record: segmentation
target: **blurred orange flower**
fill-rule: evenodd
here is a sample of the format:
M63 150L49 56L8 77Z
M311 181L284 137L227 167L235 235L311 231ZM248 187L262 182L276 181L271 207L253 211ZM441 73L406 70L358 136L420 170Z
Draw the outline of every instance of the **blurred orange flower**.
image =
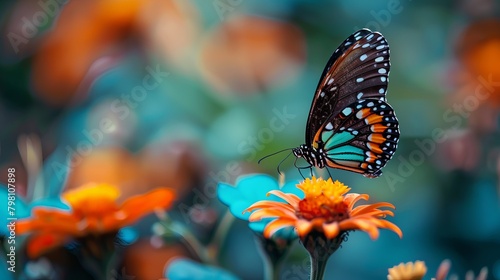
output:
M253 16L236 16L226 20L208 35L201 48L200 69L202 76L219 92L251 92L264 90L271 85L286 82L298 72L305 60L305 41L301 30L289 23Z
M475 74L485 76L491 74L500 79L500 70L498 67L498 62L500 62L500 20L496 19L489 19L475 22L467 27L464 31L458 43L458 53L460 58L466 67Z
M41 206L35 207L32 211L32 217L18 221L16 229L18 234L34 233L27 245L27 249L29 257L36 257L50 249L60 246L72 239L91 235L96 236L115 232L125 226L132 224L142 217L158 209L164 209L170 207L175 198L174 192L168 188L159 188L144 194L132 197L120 204L117 203L117 199L120 195L120 191L115 186L104 184L88 184L64 193L62 197L70 207L69 211Z
M190 144L177 142L171 143L150 143L137 153L134 154L123 148L115 146L97 147L86 155L74 154L72 158L72 168L67 180L66 189L73 189L90 182L98 182L110 184L116 186L121 192L120 200L136 194L143 193L161 185L166 185L175 190L177 195L181 197L190 191L195 181L205 173L203 159L195 146Z
M333 239L350 230L361 230L367 232L372 239L376 239L379 234L379 228L390 229L402 237L402 232L395 224L383 219L388 215L393 217L393 212L389 210L382 210L378 208L384 207L395 208L392 204L384 202L353 207L360 200L366 200L370 197L366 194L346 193L351 189L338 181L326 180L312 176L312 180L308 178L296 186L305 192L305 198L301 200L298 196L290 193L286 194L277 190L268 192L281 198L287 202L261 201L253 204L245 211L254 211L249 218L250 221L257 221L267 218L277 218L265 227L264 236L269 239L279 229L290 226L295 227L300 238L303 239L313 231L322 232L327 239Z
M32 76L33 84L37 94L47 102L53 105L63 105L80 97L75 94L84 94L86 89L96 77L114 65L117 58L133 44L145 42L145 47L150 47L157 51L161 51L165 58L174 60L177 64L181 64L177 59L184 56L184 52L191 44L196 32L197 13L193 6L187 1L171 0L89 0L85 1L70 1L64 6L54 27L43 40L41 45L34 59ZM112 58L97 63L99 59L104 57ZM164 43L169 42L168 48Z
M423 261L418 261L414 262L409 262L405 264L403 263L393 267L388 270L389 273L387 279L390 280L422 280L425 275L427 271L427 267Z
M465 84L464 88L467 92L467 96L473 94L485 104L491 105L500 106L500 69L498 65L500 62L500 20L496 19L488 19L475 22L468 26L461 35L458 42L457 47L458 58L464 67L464 79ZM466 99L459 96L460 100Z

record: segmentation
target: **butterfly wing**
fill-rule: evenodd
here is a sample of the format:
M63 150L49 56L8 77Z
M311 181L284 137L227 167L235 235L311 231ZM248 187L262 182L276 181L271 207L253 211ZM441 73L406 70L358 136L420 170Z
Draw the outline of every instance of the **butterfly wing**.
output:
M326 156L326 163L329 167L342 169L360 173L368 177L378 177L381 173L381 169L392 157L396 149L400 134L398 122L393 110L389 104L381 100L361 100L353 103L347 106L337 115L328 119L315 135L314 140L315 143L321 143Z
M362 29L349 36L334 52L328 62L324 70L317 87L310 110L306 127L306 145L315 146L313 139L318 131L325 123L329 119L333 116L337 116L345 107L357 101L366 99L385 100L385 95L387 91L388 76L390 71L389 52L389 48L386 40L380 33L371 31L367 29Z

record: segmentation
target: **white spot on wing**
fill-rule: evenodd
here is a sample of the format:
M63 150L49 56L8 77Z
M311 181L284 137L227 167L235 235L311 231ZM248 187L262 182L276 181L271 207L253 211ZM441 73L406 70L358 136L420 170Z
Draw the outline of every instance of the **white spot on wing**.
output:
M380 45L376 47L376 50L380 50L386 47L386 45Z
M370 45L371 44L367 43L363 45L362 48L366 48L370 46Z
M382 74L386 74L387 72L385 68L380 68L378 71L378 73Z
M331 122L330 122L324 127L328 130L332 130L333 128L333 126Z
M364 81L364 78L357 78L356 81L358 83L360 83Z
M322 91L320 94L320 97L324 97L325 95L324 91L323 93Z
M386 80L386 77L381 77L381 81L384 82L386 82L387 78Z
M330 78L327 83L327 85L329 85L333 83L334 81L334 79L332 78Z
M368 104L367 102L367 107L373 107L374 105L374 103L373 102L369 102Z
M380 88L379 91L380 94L384 94L385 90L384 88Z
M359 94L358 92L357 98L358 100L362 98L363 94L361 91Z
M382 57L377 57L375 60L375 62L380 62L384 60L384 57L380 56Z
M367 55L366 54L362 54L364 55L360 56L360 60L363 61L367 58Z
M370 40L373 38L374 34L370 34L366 39L369 41Z

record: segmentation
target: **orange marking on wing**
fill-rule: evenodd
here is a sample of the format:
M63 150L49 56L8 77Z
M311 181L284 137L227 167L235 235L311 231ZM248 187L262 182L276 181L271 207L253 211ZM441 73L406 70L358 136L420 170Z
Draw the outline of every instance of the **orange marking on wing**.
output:
M363 113L362 114L361 118L364 118L370 115L371 114L371 110L368 108L364 108L359 111Z
M378 154L383 153L381 147L380 149L380 145L372 143L367 143L367 147L372 151Z
M316 133L313 139L312 147L313 146L316 150L318 147L318 143L320 140L321 134L323 130L323 129L324 124Z
M368 168L368 164L366 163L362 163L361 166L362 169L367 169Z
M364 120L368 123L366 124L373 124L380 123L382 120L383 116L374 114L373 114L369 116Z
M375 133L370 135L369 140L371 142L380 144L386 141L386 139L382 134L378 133Z
M371 131L374 132L384 132L387 127L384 125L380 123L376 123L371 126Z
M374 163L377 158L376 156L373 156L366 159L366 161L370 163Z
M376 154L375 154L371 152L367 152L366 155L367 157L365 161L371 163L375 162L375 161L377 158Z

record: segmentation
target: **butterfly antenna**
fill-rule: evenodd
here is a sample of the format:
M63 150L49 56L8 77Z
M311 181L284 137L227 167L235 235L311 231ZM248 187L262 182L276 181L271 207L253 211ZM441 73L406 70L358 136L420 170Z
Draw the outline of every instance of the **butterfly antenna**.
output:
M291 152L278 164L277 168L278 174L282 175L281 174L280 169L280 165L293 153Z
M277 154L288 150L292 150L294 148L286 148L288 149L284 149L273 153L265 156L263 158L259 159L258 163L259 165L261 161L269 157L273 156Z

